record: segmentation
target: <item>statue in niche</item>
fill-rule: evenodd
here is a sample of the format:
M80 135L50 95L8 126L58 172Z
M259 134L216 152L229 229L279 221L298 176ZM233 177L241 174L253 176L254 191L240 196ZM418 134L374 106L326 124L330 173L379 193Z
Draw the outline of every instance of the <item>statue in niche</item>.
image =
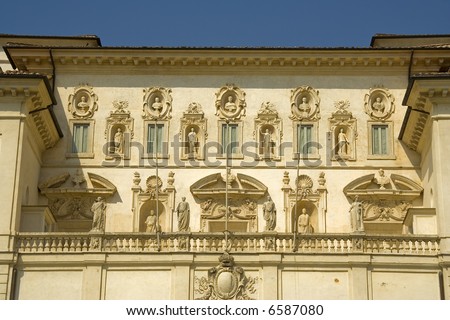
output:
M182 201L178 204L176 211L178 216L178 230L181 232L189 232L190 210L189 204L190 203L186 202L186 197L182 197Z
M379 169L378 174L379 172L379 176L375 178L374 177L374 182L379 185L381 190L387 189L384 186L390 184L390 178L386 176L383 169Z
M270 155L271 151L271 142L272 144L271 134L267 128L263 134L263 154L266 155Z
M151 212L150 213L148 217L147 217L145 221L146 227L146 232L157 232L160 228L157 223L157 218L155 213L153 209L149 211Z
M91 231L104 231L105 221L105 216L106 204L103 198L102 197L98 197L94 202L94 203L91 208L91 212L93 213L93 220L92 227Z
M89 102L88 104L86 96L81 96L81 101L77 104L77 108L81 110L84 114L85 113L88 111L89 107Z
M195 149L197 141L197 135L194 129L195 128L191 128L191 130L188 134L187 139L188 137L188 153L191 155L195 153Z
M159 97L155 97L155 99L152 105L152 109L156 111L157 113L161 113L161 112L163 108L163 104L161 102Z
M384 115L385 107L383 102L382 101L381 97L377 97L375 101L372 105L373 112L375 116L380 117Z
M235 112L237 108L236 104L235 104L233 96L229 95L227 99L229 100L225 103L224 109L229 112Z
M307 212L306 208L302 208L301 214L299 215L298 222L298 233L304 234L308 234L311 233L312 229L310 225L310 217L308 213Z
M307 97L302 97L302 102L299 104L298 108L302 115L302 117L308 117L309 113L311 109L311 107L309 103L308 102Z
M272 200L270 196L268 196L266 201L263 205L263 217L266 222L266 226L265 230L268 231L272 231L275 229L276 225L276 211L275 204Z
M354 201L351 206L349 211L351 216L351 222L352 230L355 231L364 231L363 216L363 211L362 204L359 200L358 195L356 195Z
M338 135L338 154L341 155L347 155L348 153L348 146L350 143L345 132L343 128L341 128Z
M124 139L123 133L121 128L118 128L117 131L114 136L114 153L118 154L122 154L123 152L123 141L124 143L123 137Z

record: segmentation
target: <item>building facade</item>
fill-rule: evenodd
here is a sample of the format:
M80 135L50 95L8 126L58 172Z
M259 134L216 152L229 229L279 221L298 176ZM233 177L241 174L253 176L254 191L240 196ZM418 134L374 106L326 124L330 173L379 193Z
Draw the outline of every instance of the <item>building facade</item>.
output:
M450 299L450 201L446 179L450 177L448 130L450 126L450 36L410 36L376 35L368 48L202 48L104 47L96 36L52 37L2 35L0 62L0 159L2 171L0 222L0 297L6 299Z

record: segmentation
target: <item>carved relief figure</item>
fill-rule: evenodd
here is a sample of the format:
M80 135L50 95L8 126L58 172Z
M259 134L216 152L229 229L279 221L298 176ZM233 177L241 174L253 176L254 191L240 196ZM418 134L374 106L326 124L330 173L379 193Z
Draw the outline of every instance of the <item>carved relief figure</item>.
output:
M193 154L195 153L195 149L197 141L197 135L194 129L195 128L191 128L191 130L188 134L187 139L188 137L188 152L189 154Z
M308 115L311 109L311 107L306 97L302 97L302 102L299 104L298 108L302 115L302 117L308 117Z
M387 189L384 186L390 184L390 178L386 176L383 169L379 169L378 174L379 172L379 176L375 178L374 177L374 182L379 185L381 190Z
M179 203L176 210L177 211L178 219L178 230L181 232L189 232L190 210L189 204L190 203L186 202L186 197L182 197L182 202Z
M384 104L382 101L381 97L377 97L375 101L372 105L373 111L374 111L374 115L379 117L383 116L385 107L384 108Z
M157 111L156 112L160 113L163 107L163 104L161 102L159 97L155 97L155 99L152 105L153 110Z
M276 225L276 211L275 204L272 200L270 196L268 196L266 201L263 206L263 217L266 222L266 226L265 230L268 231L272 231L275 229Z
M229 100L225 103L224 109L229 112L233 112L236 111L237 107L234 101L234 100L233 96L229 95L227 99Z
M346 155L348 152L348 146L350 143L345 132L343 128L341 128L339 133L338 136L338 154L341 155Z
M89 103L87 101L86 96L81 96L81 101L77 104L77 108L79 108L82 113L86 113L88 111L89 107Z
M94 202L94 203L91 208L91 212L93 213L93 217L92 230L90 231L104 231L106 203L102 197L98 197Z
M123 153L123 133L120 127L119 129L118 127L117 131L114 136L114 144L115 150L114 148L114 153L121 154Z
M362 203L358 200L358 196L356 194L354 201L351 206L350 208L351 222L352 230L355 231L364 231L363 216L363 212Z
M307 212L306 208L302 208L302 211L298 219L298 233L306 234L311 233L310 221L310 217L308 213Z
M145 221L146 227L146 232L157 232L157 218L155 213L154 210L150 210L150 214L149 215L146 219Z

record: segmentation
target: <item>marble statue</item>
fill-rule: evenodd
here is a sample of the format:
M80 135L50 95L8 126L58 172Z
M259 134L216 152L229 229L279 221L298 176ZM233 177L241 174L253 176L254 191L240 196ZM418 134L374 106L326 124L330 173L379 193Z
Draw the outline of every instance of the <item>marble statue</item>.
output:
M364 231L363 216L362 204L359 200L358 196L356 195L354 200L351 206L349 211L351 216L351 221L352 231Z
M307 212L306 208L302 208L301 214L299 215L298 222L298 233L304 234L311 233L310 222L310 217L308 213Z
M339 133L338 136L338 154L341 155L346 155L348 152L348 145L350 144L348 139L345 133L343 128L341 128Z
M228 100L225 104L224 109L229 112L232 112L236 111L237 107L233 99L233 96L229 95L231 96L228 96Z
M104 231L105 223L105 216L106 204L103 198L102 197L98 197L94 202L91 208L91 212L93 213L93 220L92 227L91 231Z
M194 128L191 128L191 130L188 134L187 139L188 137L188 153L190 154L194 154L195 152L195 148L197 140L197 136L195 131Z
M311 109L310 104L308 102L306 97L302 97L302 102L298 107L299 111L302 113L302 117L306 117L308 116Z
M182 197L182 201L178 204L176 211L178 216L178 230L181 232L187 232L189 231L190 213L190 209L189 204L190 203L186 202L186 197Z
M123 133L120 127L119 129L118 127L117 131L114 136L114 153L121 154L123 153Z
M150 214L149 215L146 219L145 221L146 227L146 232L157 232L157 218L155 213L154 210L150 210Z
M270 196L268 196L266 201L263 205L263 217L266 222L266 226L265 230L268 231L272 231L275 229L276 223L276 211L275 204L272 200Z
M268 155L270 154L271 150L271 135L268 128L267 128L263 134L263 154Z
M85 96L81 96L81 100L77 105L77 106L83 113L87 112L87 111L89 108L89 103L88 103L86 98Z
M159 97L155 97L154 103L152 105L152 109L159 113L161 113L161 112L163 108L163 104L161 102Z
M387 189L384 186L390 184L390 178L387 176L385 174L383 169L379 169L378 174L379 172L379 176L375 178L374 177L374 182L379 185L381 190Z

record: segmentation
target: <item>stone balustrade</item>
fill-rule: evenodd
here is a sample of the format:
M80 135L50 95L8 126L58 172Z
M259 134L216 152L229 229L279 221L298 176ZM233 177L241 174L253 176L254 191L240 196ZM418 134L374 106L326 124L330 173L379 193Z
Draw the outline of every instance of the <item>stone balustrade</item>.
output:
M306 254L312 253L319 254L344 254L353 253L386 254L437 255L439 251L439 239L435 236L389 235L324 234L297 235L295 239L293 233L237 233L229 234L227 243L223 233L162 233L158 235L146 233L21 233L16 236L15 251L21 253L86 252L188 252L196 253L209 252L223 252L226 248L230 253L237 252L249 253L268 252Z

